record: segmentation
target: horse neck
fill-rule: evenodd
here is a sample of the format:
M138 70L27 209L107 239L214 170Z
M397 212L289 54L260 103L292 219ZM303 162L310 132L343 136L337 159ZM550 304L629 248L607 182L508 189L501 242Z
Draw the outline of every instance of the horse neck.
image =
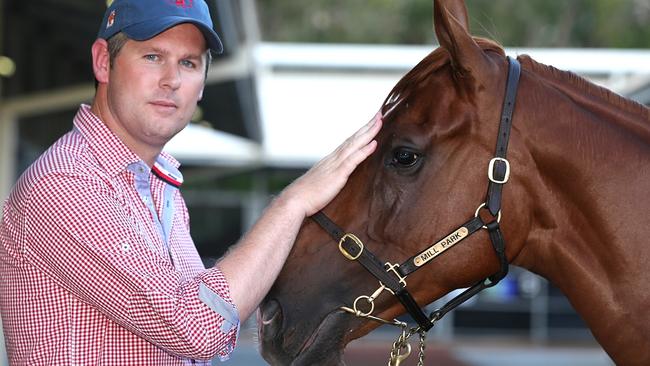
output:
M526 70L534 75L537 83L543 85L546 90L550 89L571 100L569 104L573 109L578 109L588 112L594 121L624 130L628 132L638 139L643 139L646 145L650 144L650 109L640 104L620 96L605 88L596 85L572 73L560 70L550 66L541 64L524 55L520 57ZM572 116L558 116L563 120L570 120ZM589 119L572 118L576 122L581 122Z
M644 303L650 287L632 289L629 284L649 284L647 264L650 259L650 245L647 241L650 231L645 224L645 213L650 205L650 199L646 192L650 186L650 116L647 108L626 100L570 74L540 65L529 59L523 59L524 68L513 125L517 140L513 145L512 157L520 159L522 184L516 189L516 202L527 202L525 209L531 221L530 227L520 233L525 243L513 263L539 273L562 289L602 343L608 335L603 316L627 316ZM650 339L650 326L646 326L640 333L632 334Z

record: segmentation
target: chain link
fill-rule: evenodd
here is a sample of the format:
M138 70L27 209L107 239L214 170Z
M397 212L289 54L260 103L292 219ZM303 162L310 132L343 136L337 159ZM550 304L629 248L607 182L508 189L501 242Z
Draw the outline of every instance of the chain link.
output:
M407 332L407 327L405 326L401 328L401 333L392 345L388 366L398 366L401 361L407 357L410 353L410 345L407 341L410 336L410 331ZM407 349L407 352L403 354L400 353L402 349Z
M417 366L424 366L425 349L426 345L425 340L426 336L426 332L418 327L408 328L405 325L401 327L401 333L393 344L390 355L388 366L398 366L411 354L411 347L407 340L417 332L419 335L418 363ZM403 354L401 350L405 350Z
M423 366L424 364L425 350L426 345L425 340L426 336L426 332L420 329L419 334L419 341L420 345L418 358L418 362L417 366Z
M399 366L411 353L411 346L408 342L409 338L417 332L419 335L418 361L417 366L424 366L425 350L426 345L425 340L427 332L419 327L413 327L409 328L407 323L394 319L392 321L380 318L371 314L374 312L374 300L384 291L389 289L380 283L380 287L370 296L365 295L357 297L353 304L353 308L343 306L339 309L361 318L363 318L398 327L402 330L392 346L389 359L388 366ZM369 306L368 311L363 311L358 308L360 300L365 300ZM434 312L430 316L433 326L439 318L439 312Z

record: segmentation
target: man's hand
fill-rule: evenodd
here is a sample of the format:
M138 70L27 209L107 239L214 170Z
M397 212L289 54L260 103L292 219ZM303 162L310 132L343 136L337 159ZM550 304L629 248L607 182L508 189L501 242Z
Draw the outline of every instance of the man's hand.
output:
M346 140L335 150L316 164L302 176L293 182L282 192L281 196L293 204L302 206L306 217L314 214L326 206L340 191L346 183L350 175L360 163L366 159L376 148L377 142L373 139L381 128L382 124L382 117L379 111L369 122Z
M324 207L336 196L346 183L349 176L360 163L375 150L377 142L372 140L381 128L382 122L379 112L372 120L344 142L332 153L324 158L306 173L291 184L268 206L264 213L242 240L223 257L217 265L223 272L230 286L230 292L242 320L246 319L258 305L266 294L277 277L291 249L305 217L312 215Z

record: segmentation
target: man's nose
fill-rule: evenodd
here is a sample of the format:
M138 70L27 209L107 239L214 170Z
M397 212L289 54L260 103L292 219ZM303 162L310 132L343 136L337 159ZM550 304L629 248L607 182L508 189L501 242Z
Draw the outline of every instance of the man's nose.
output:
M163 74L160 80L160 86L164 88L177 89L181 86L181 74L179 65L175 64L171 65L166 65L164 68Z

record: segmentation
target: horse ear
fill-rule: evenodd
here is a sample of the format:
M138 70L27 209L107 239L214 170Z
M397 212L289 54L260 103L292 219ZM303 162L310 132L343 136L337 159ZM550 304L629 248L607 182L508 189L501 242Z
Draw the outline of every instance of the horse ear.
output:
M473 76L475 79L480 77L481 70L484 68L487 60L482 50L469 33L469 23L467 10L463 0L434 0L434 26L436 35L441 47L445 49L450 53L452 66L455 70L463 76Z

